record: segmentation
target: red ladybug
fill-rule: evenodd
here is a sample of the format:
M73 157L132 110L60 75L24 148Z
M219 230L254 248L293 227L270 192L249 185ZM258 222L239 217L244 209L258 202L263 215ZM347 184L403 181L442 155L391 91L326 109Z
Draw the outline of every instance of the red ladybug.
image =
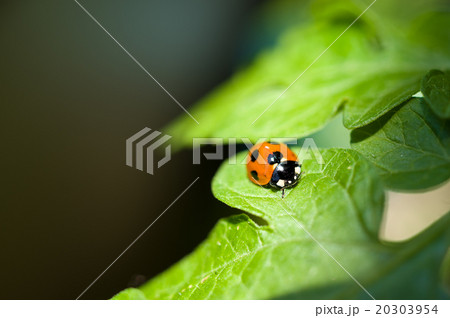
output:
M295 153L290 150L285 144L263 142L253 146L249 152L247 160L247 170L248 178L254 183L261 186L270 186L282 190L282 198L284 198L284 189L295 185L300 178L301 170L301 166Z

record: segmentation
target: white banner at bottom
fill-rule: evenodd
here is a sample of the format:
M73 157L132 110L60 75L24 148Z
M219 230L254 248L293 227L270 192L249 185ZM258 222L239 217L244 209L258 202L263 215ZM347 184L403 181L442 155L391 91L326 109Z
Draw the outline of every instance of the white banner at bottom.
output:
M181 317L210 318L214 317L233 318L243 317L247 318L254 317L260 318L319 317L362 317L441 317L450 318L450 300L436 301L341 301L287 300L203 301L68 301L0 301L0 317L13 318L18 317L44 318L91 317L107 317L111 318L118 317Z

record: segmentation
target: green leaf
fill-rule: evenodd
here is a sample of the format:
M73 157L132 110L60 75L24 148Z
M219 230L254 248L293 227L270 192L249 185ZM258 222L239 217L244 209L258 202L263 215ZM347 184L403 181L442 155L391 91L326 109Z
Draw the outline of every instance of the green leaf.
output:
M431 70L423 79L421 85L421 90L423 94L425 99L435 113L439 116L443 118L450 118L450 71L443 72L438 70Z
M413 98L399 109L394 110L370 125L352 131L351 138L352 147L367 157L376 167L389 188L403 190L409 190L424 189L446 181L450 176L450 128L449 121L436 116L422 98Z
M399 263L391 263L389 268L384 272L379 273L379 279L373 282L370 286L370 290L380 299L448 299L450 295L449 290L445 290L440 273L440 268L446 251L450 243L450 215L449 213L432 226L410 241L392 244L391 246L398 249L399 254L392 258L392 262L395 258Z
M449 295L450 293L450 247L449 249L448 247L447 252L442 263L441 270L441 277L444 288L447 292Z
M430 246L434 248L442 245L442 233L449 228L449 218L442 222L443 226L431 230L432 239L422 236L408 243L390 246L383 245L376 239L384 203L384 194L381 181L372 167L361 155L352 150L332 149L321 151L325 164L320 166L313 157L303 160L303 175L299 184L288 191L285 199L281 199L279 192L259 187L247 179L244 165L224 163L214 178L213 191L217 198L230 205L248 212L253 218L242 214L219 221L206 240L191 254L140 288L148 299L262 299L282 297L299 298L368 298L368 296L331 257L329 253L370 291L372 284L377 293L373 296L382 298L386 291L378 290L376 283L402 266L405 261L415 255L427 252ZM423 268L419 266L412 275L420 275L436 269L432 267ZM237 162L243 162L246 152L237 155ZM429 297L442 296L437 289ZM394 289L401 292L403 284L397 284ZM434 280L430 280L427 290L434 287ZM417 291L416 295L422 296L422 292Z
M407 100L420 89L420 82L423 72L404 72L398 71L392 73L386 70L382 75L374 74L370 79L355 86L354 89L359 92L358 98L346 105L344 113L344 125L350 129L364 126L372 122L390 110Z
M128 288L115 295L112 299L113 300L146 300L145 294L141 291L139 289L133 288Z
M429 21L425 25L418 17L424 15L431 16L436 8L436 2L421 2L423 6L405 5L404 1L387 1L375 4L340 37L342 33L371 2L349 1L322 1L314 5L309 14L300 24L292 27L282 35L276 47L260 54L255 61L212 92L189 111L200 122L199 126L188 116L181 117L169 126L167 132L174 136L174 147L192 146L192 137L246 138L255 141L262 137L303 137L320 130L339 110L344 109L344 125L348 128L360 127L368 124L409 98L420 89L420 80L429 69L450 66L448 43L442 42L443 50L437 50L428 44L421 46L421 40L411 39L410 30L416 27L415 19L422 23L421 36L435 36L427 31L435 29Z
M319 164L320 160L311 152L306 153L302 163L302 179L299 185L291 189L286 189L286 196L282 201L280 192L256 186L247 179L245 165L224 165L213 179L213 194L220 200L234 207L264 219L273 227L283 214L283 207L290 213L301 213L301 211L308 211L314 213L305 214L300 218L303 223L319 226L323 226L336 234L342 232L341 227L351 227L351 223L335 223L331 226L325 222L330 221L328 213L322 213L332 207L331 214L341 213L355 220L354 228L365 228L368 232L361 233L364 237L369 233L376 238L384 203L384 192L378 177L370 164L355 151L340 149L329 149L321 151L324 164ZM241 153L236 162L243 162L246 154ZM318 232L326 229L317 228Z

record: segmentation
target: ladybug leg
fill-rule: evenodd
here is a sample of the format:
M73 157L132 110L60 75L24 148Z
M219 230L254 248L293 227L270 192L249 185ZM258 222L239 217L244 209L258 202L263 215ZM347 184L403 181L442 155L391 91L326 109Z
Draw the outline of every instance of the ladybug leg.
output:
M285 194L285 188L282 188L282 200L284 198Z

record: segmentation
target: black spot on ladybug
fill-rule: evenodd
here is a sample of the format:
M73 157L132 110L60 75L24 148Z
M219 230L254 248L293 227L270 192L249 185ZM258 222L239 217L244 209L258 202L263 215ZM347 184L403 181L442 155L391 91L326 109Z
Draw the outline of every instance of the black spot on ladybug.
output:
M271 166L272 165L276 163L280 163L283 156L280 152L276 151L277 152L274 152L268 156L268 162Z
M258 150L254 150L251 155L251 161L254 162L256 161L259 155L259 154Z
M259 179L257 172L254 170L252 170L251 173L252 177L256 180L258 181Z

